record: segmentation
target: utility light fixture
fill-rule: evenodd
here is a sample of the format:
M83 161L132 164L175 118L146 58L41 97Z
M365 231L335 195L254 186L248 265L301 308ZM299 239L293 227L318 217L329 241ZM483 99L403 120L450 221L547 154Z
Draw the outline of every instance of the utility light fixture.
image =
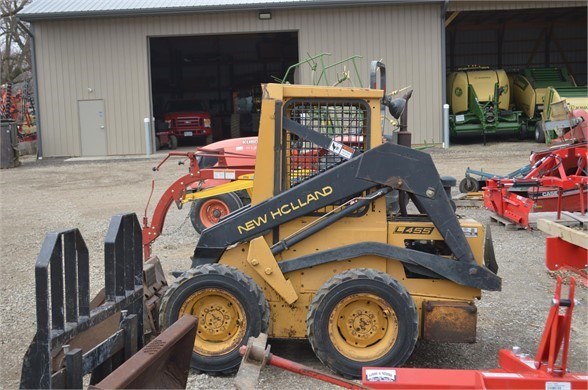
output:
M259 11L258 16L259 20L268 20L272 19L272 16L271 11Z

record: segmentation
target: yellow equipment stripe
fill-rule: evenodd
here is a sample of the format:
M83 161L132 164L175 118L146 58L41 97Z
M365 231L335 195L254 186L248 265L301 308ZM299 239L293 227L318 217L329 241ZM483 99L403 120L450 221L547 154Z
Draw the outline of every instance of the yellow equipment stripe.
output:
M182 198L181 202L184 204L194 200L207 198L219 195L237 191L242 190L250 190L253 186L253 175L243 175L236 180L232 182L209 188L204 190L191 193L187 194Z

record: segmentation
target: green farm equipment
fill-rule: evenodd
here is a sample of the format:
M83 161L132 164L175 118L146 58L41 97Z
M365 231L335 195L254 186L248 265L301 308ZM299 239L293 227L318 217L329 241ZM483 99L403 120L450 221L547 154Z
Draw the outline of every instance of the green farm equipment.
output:
M563 111L572 111L578 108L586 109L588 105L588 93L586 87L578 87L572 77L565 68L550 67L548 68L529 68L524 70L516 76L512 86L516 107L522 111L529 128L534 128L535 139L539 144L558 137L548 124L554 121L561 120ZM563 104L569 106L564 110Z
M451 114L449 118L450 132L453 137L469 134L481 134L486 141L486 134L503 133L511 133L517 135L522 139L527 137L527 126L522 120L520 111L513 111L509 109L510 93L509 82L506 72L502 70L492 70L488 67L462 68L457 72L451 73L448 77L448 99L451 109Z
M538 142L545 142L550 144L555 140L569 137L569 133L579 122L581 114L579 113L588 111L588 89L585 85L580 87L548 88L545 97L545 108L542 114L542 120L537 123L536 130L539 134Z

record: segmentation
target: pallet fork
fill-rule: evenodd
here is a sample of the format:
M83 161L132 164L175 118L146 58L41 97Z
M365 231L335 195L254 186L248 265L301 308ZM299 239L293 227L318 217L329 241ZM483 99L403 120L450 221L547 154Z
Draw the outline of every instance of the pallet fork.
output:
M141 228L135 214L115 215L110 224L104 244L105 284L103 290L90 302L89 257L87 247L78 229L70 229L47 234L35 266L37 332L23 359L20 387L29 389L82 388L85 375L91 374L90 386L94 388L184 388L187 382L190 358L195 337L197 320L191 316L184 317L144 347L144 327L154 333L159 330L153 328L152 313L157 308L156 295L168 286L160 279L161 267L155 257L144 265L141 253Z

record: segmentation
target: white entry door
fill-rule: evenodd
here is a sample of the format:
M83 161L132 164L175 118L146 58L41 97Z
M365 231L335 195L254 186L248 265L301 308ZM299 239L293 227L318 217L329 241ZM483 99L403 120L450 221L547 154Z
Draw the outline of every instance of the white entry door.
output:
M104 100L79 100L78 104L80 124L81 144L81 156L103 156L107 155L107 135L104 106Z

